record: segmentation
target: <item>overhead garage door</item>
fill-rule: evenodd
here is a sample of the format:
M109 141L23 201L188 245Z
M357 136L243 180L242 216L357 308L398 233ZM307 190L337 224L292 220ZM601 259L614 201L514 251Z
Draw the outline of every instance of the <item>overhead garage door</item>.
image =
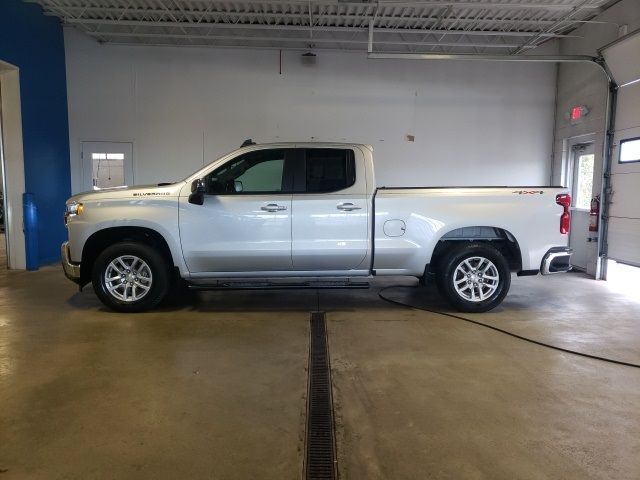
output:
M618 94L617 111L615 120L614 153L612 160L611 177L612 192L608 236L608 257L618 261L640 266L640 32L636 31L603 49L603 54L616 82L620 87Z

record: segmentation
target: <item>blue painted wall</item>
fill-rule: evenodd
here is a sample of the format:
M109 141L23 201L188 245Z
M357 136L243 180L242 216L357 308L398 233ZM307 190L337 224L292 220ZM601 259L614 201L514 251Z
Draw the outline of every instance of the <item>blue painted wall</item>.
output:
M0 0L0 59L20 68L21 103L26 191L34 194L39 215L38 229L39 245L37 255L41 264L59 260L59 245L67 237L62 218L65 200L70 194L69 138L64 44L62 28L58 18L43 16L40 6L18 0Z

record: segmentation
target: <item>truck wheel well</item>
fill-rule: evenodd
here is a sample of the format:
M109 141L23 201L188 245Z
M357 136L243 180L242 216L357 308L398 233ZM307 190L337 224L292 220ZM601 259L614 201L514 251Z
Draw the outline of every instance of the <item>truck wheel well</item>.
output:
M495 227L477 226L460 228L447 233L439 240L434 249L430 262L427 266L425 273L436 273L440 261L454 248L462 242L486 243L492 246L502 253L508 261L511 271L520 271L522 268L522 260L520 248L515 238L511 233L504 229Z
M113 227L98 231L91 235L86 241L82 251L81 268L81 285L85 285L91 281L91 274L95 260L104 249L112 244L124 241L131 241L138 242L153 246L165 259L169 265L174 266L172 255L168 245L163 236L156 231L145 227Z

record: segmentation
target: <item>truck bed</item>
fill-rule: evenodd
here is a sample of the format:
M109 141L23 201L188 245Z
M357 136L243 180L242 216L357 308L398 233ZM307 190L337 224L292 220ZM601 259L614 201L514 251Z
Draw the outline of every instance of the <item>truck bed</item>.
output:
M563 208L556 203L556 195L569 192L566 188L555 186L483 186L477 187L461 186L457 187L383 187L376 189L373 198L373 209L374 253L373 269L377 274L422 275L425 264L429 262L437 243L447 234L449 239L472 240L468 232L487 232L483 227L501 230L513 238L522 252L522 270L539 270L543 256L551 247L567 245L567 236L560 233L559 224Z

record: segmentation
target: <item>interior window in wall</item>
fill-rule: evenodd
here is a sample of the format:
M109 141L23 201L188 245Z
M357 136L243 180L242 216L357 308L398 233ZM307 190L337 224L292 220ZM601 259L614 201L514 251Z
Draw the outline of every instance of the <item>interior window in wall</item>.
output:
M640 138L632 138L620 141L620 151L619 162L622 163L640 162Z

